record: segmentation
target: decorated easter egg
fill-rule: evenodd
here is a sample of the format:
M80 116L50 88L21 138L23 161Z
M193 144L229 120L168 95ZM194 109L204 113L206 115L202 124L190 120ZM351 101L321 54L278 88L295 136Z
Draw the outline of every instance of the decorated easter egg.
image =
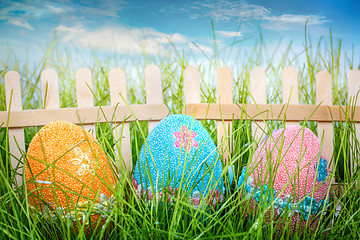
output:
M266 137L256 150L250 163L242 169L242 173L238 181L238 187L242 189L241 197L246 197L251 200L249 214L256 212L257 207L261 206L266 207L273 206L273 216L270 209L266 214L266 221L270 222L272 218L278 219L282 222L279 226L278 231L288 218L291 222L292 230L296 227L303 228L308 225L312 230L316 225L320 213L324 213L327 203L326 197L329 187L329 179L328 160L322 147L320 142L309 128L297 126L292 126L275 131L270 136Z
M155 197L160 198L165 193L170 193L170 197L165 198L172 202L172 196L179 194L186 194L190 203L196 206L199 205L201 198L205 198L205 203L211 205L215 205L223 200L222 189L223 180L221 179L222 167L218 152L214 143L209 134L201 124L197 120L190 116L178 114L180 115L172 115L160 121L147 137L143 145L139 155L139 160L135 166L133 183L136 189L138 196L146 199L150 201Z
M115 182L111 167L105 154L94 137L79 126L63 121L56 121L48 124L42 128L34 137L30 143L26 156L27 162L25 169L26 186L28 193L29 202L33 209L39 211L43 216L52 220L58 220L61 218L68 221L78 221L88 224L90 219L92 223L99 220L104 224L106 214L113 207L114 201L112 193ZM91 210L89 214L89 207Z

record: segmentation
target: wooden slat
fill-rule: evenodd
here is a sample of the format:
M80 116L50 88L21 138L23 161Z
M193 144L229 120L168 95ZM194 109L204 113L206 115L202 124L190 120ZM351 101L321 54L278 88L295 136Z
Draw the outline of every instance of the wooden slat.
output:
M10 159L11 159L11 165L13 169L16 169L15 176L15 180L18 186L22 186L23 164L22 151L26 152L25 150L24 127L20 126L16 128L9 128L8 132L9 140L9 150L12 155ZM10 118L14 117L11 111L22 111L22 101L21 92L20 77L18 73L14 71L9 71L5 76L5 89L6 105L8 112L10 109ZM7 118L9 114L7 111L2 118ZM3 126L4 127L8 126L6 122ZM23 116L26 118L28 116Z
M43 104L45 109L59 109L60 107L59 89L58 84L58 78L57 74L54 70L48 69L44 70L41 74L42 94L42 98Z
M68 121L77 124L83 123L86 125L88 124L103 123L116 119L121 123L125 118L128 123L136 120L143 121L158 121L164 118L168 115L168 108L163 104L152 104L148 105L129 105L129 108L125 106L119 106L115 107L111 106L94 107L84 108L72 108L50 109L29 110L17 111L11 111L9 122L9 127L12 128L36 126L42 126L52 121L60 120ZM8 113L9 112L3 111L0 114L0 126L3 122L2 128L6 128ZM131 114L134 113L134 116Z
M347 108L346 106L339 106L333 105L329 106L325 105L287 105L277 104L273 105L267 104L222 104L220 105L215 103L211 104L202 103L200 104L188 104L185 112L183 108L183 113L188 114L195 113L194 117L197 119L222 120L220 119L228 120L235 119L249 119L257 121L263 120L279 120L296 121L296 122L305 120L322 122L343 121L347 121L347 117L345 115L351 116L351 109L346 114ZM355 109L353 121L360 122L360 107L356 107ZM222 116L220 116L220 107ZM285 109L287 109L285 118Z
M197 68L193 66L190 66L185 69L184 74L184 88L185 104L196 103L200 103L200 74Z
M323 141L323 147L327 156L327 159L329 166L330 173L335 171L333 161L331 161L333 153L333 138L334 134L333 129L333 122L318 122L318 138ZM318 104L332 105L332 90L331 77L330 73L324 71L320 71L316 76L317 105Z
M248 115L245 119L251 119L259 121L263 119L268 120L285 120L284 112L287 107L286 118L287 121L301 121L305 120L322 122L343 121L347 120L346 115L352 116L351 109L346 114L347 106L307 105L291 105L287 106L279 104L274 105L236 104L221 104L221 108L222 118L220 114L219 104L214 103L212 104L200 103L202 104L187 104L187 109L182 110L184 114L193 115L197 119L210 119L219 121L223 119L229 121L233 119L241 119L244 112ZM129 105L130 110L125 106L120 106L116 107L110 106L83 108L40 109L34 110L12 111L10 115L9 126L11 128L37 126L42 126L52 121L61 119L67 121L77 124L84 122L86 124L102 123L107 122L104 116L110 121L113 118L120 122L126 117L126 122L131 122L136 120L143 121L160 121L168 115L169 111L165 104L150 104L148 105ZM5 128L7 123L8 111L0 111L0 124L5 123L0 127ZM350 120L360 124L360 107L354 109L354 117ZM131 110L136 116L130 116L132 115ZM116 108L115 117L113 115ZM262 112L262 116L258 115ZM100 113L98 118L97 113Z
M92 78L90 70L86 68L80 68L76 73L75 79L76 81L77 104L78 109L79 108L83 108L90 107L94 106L93 100L92 85ZM96 136L95 125L93 124L84 124L83 126L85 130L89 132L94 136Z
M252 97L251 102L255 104L266 104L267 102L266 86L265 77L265 72L262 68L258 67L256 67L251 70L250 75L250 93ZM262 119L258 119L258 121L252 123L252 134L255 139L258 140L260 139L267 133L266 124Z
M114 149L117 162L119 167L124 171L131 172L132 168L131 147L130 134L129 123L124 123L119 125L114 128L113 132L115 143L115 149ZM127 101L127 97L126 84L124 72L120 69L114 67L109 73L110 97L112 106L126 106L124 100ZM123 121L126 119L114 119L119 121Z
M296 69L292 67L287 67L283 70L282 75L282 79L283 99L283 103L286 104L286 103L295 105L299 104L298 97L298 82ZM286 126L297 125L299 124L296 122L286 122Z
M43 102L44 109L59 109L60 107L59 89L58 84L58 77L57 73L53 70L49 69L45 70L41 73L42 98L42 102Z
M145 68L145 76L146 94L146 98L147 104L162 104L163 102L162 82L161 81L161 72L159 68L155 65L150 65ZM150 133L152 129L156 126L158 122L149 122L148 129L149 133Z
M224 67L217 70L217 102L220 104L231 104L233 99L232 88L232 75L231 71L227 68ZM232 133L232 124L231 120L229 121L221 120L217 122L217 138L219 150L223 157L225 163L227 163L229 159L229 155L232 151L232 143L231 139ZM221 113L220 116L221 118Z
M348 96L349 104L360 106L360 98L359 94L360 86L360 71L355 69L354 69L349 72L348 77ZM355 133L356 139L352 140L360 141L360 123L355 123ZM353 174L357 167L356 159L353 159L352 154L350 154L352 165L352 172Z

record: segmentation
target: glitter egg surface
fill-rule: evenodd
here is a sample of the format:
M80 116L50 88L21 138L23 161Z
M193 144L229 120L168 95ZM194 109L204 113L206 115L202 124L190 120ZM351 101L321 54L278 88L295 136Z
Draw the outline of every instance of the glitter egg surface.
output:
M251 201L250 207L253 211L255 206L273 204L275 210L274 213L274 218L283 217L286 211L286 217L290 217L293 228L299 223L302 227L309 223L313 229L317 222L316 216L319 212L323 211L327 204L325 199L329 188L329 179L328 160L319 140L310 129L298 126L290 126L290 127L273 132L270 136L266 137L256 150L251 161L248 166L243 168L242 173L238 181L238 188L242 187L245 194ZM267 221L269 221L270 213L270 209L267 215Z
M25 175L29 201L33 208L39 211L45 216L55 220L60 217L69 218L75 221L77 219L81 220L85 219L84 215L90 204L93 212L91 219L101 217L101 215L106 215L106 211L110 211L114 200L112 196L112 188L115 184L115 182L111 167L105 154L94 137L79 126L65 121L55 121L44 126L34 137L30 143L27 153L27 164L25 168Z
M189 199L193 205L199 205L200 199L208 195L210 204L214 205L223 200L223 196L221 192L223 183L221 178L222 166L217 149L209 134L201 124L191 116L183 115L172 115L164 119L151 131L142 147L135 169L133 182L139 196L146 194L150 200L155 196L161 196L164 188L175 195L176 192L189 194Z

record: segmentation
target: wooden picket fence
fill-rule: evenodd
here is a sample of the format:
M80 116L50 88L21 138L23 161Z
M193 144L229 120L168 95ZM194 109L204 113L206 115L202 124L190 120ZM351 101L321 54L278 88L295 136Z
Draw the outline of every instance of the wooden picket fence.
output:
M5 90L7 111L0 112L0 124L2 128L8 128L9 144L12 168L17 170L16 179L19 187L22 183L23 161L25 149L24 132L24 127L37 126L42 126L52 121L63 120L83 125L85 129L95 134L94 128L96 123L109 122L114 126L115 151L119 154L118 165L130 172L132 168L129 123L135 121L149 121L149 133L158 122L169 114L169 110L163 102L161 72L157 66L151 65L145 68L146 98L146 104L132 105L127 105L126 86L126 80L123 70L116 68L111 70L108 75L111 101L111 106L93 106L92 79L90 70L85 68L78 70L75 75L77 99L77 108L60 108L57 72L49 69L42 72L41 77L44 109L32 110L22 110L20 75L12 70L5 75ZM340 106L332 105L332 96L331 75L323 70L316 75L317 105L298 105L298 80L296 70L292 67L285 68L282 73L283 93L283 104L267 104L265 76L265 71L259 67L252 69L250 75L250 92L253 102L248 104L239 104L233 103L232 85L232 72L227 68L221 68L217 70L217 103L200 103L200 73L196 67L190 66L185 69L184 76L184 93L186 105L184 107L183 113L193 116L197 119L208 119L217 121L217 135L219 146L219 150L224 157L224 161L227 162L232 151L232 147L228 140L232 133L232 120L245 118L253 121L252 126L253 136L258 139L264 135L263 129L266 129L266 120L286 120L286 125L297 124L302 120L317 121L319 138L323 136L323 145L329 159L333 154L333 121L348 121L355 122L356 132L356 138L360 140L360 106L360 98L356 98L360 85L360 70L351 70L348 75L349 102L356 100L356 107ZM330 171L334 170L331 164Z

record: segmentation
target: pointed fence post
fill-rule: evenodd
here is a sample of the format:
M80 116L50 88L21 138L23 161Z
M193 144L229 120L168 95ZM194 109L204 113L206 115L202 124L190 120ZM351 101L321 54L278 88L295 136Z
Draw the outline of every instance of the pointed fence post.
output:
M292 67L287 67L283 70L282 75L282 79L283 99L283 103L286 104L298 105L299 104L298 97L298 81L296 69ZM300 123L296 122L286 122L286 126L298 125ZM286 117L286 112L285 115Z
M150 65L145 68L145 76L146 94L146 98L147 104L163 104L163 93L162 89L161 72L159 68L155 65ZM157 125L158 121L150 121L148 125L148 132L150 133L153 128Z
M227 68L224 67L217 70L217 104L232 104L233 99L232 88L232 75L231 71ZM225 165L229 160L229 155L232 151L232 121L217 121L217 139L220 153L222 154Z
M120 124L115 126L113 131L115 146L114 150L118 165L124 172L131 172L132 168L131 148L130 133L129 123L123 122L127 119L113 119L113 121ZM109 72L109 76L110 96L112 106L126 106L127 97L126 82L124 72L118 68L114 68Z
M11 166L14 170L15 176L14 175L17 186L22 186L23 168L23 159L22 152L25 152L25 145L24 130L23 126L18 128L8 128L9 144L10 158L11 162ZM11 111L22 111L22 102L21 89L20 78L19 73L13 71L9 71L5 76L5 88L6 104L7 110L11 116Z
M258 67L256 67L251 70L250 75L250 91L252 98L252 103L257 104L267 104L266 84L265 79L265 72L262 68ZM257 140L261 139L266 132L266 122L262 121L254 121L252 124L252 133L253 137Z
M335 170L334 165L334 161L332 161L333 149L333 139L334 135L333 128L333 122L318 122L318 136L319 140L322 140L323 148L327 155L327 161L329 165L329 169L332 174ZM330 73L324 71L320 71L316 76L316 86L317 104L328 105L332 105L332 90L331 77Z
M93 101L92 84L92 76L90 70L86 68L82 68L82 69L77 70L75 79L76 81L77 104L77 107L80 108L93 107L94 105ZM96 136L95 125L93 124L84 124L83 126L85 130L89 132L94 136ZM85 119L80 119L81 122Z
M360 86L360 71L355 69L354 69L349 72L348 77L348 92L349 104L351 107L356 106L360 106L360 98L359 94ZM360 123L356 123L354 124L355 128L355 136L353 134L352 140L352 142L356 141L360 141ZM350 155L352 168L351 171L352 174L356 171L357 165L356 159L353 158L353 154L351 151ZM355 137L356 138L354 140L353 137Z

